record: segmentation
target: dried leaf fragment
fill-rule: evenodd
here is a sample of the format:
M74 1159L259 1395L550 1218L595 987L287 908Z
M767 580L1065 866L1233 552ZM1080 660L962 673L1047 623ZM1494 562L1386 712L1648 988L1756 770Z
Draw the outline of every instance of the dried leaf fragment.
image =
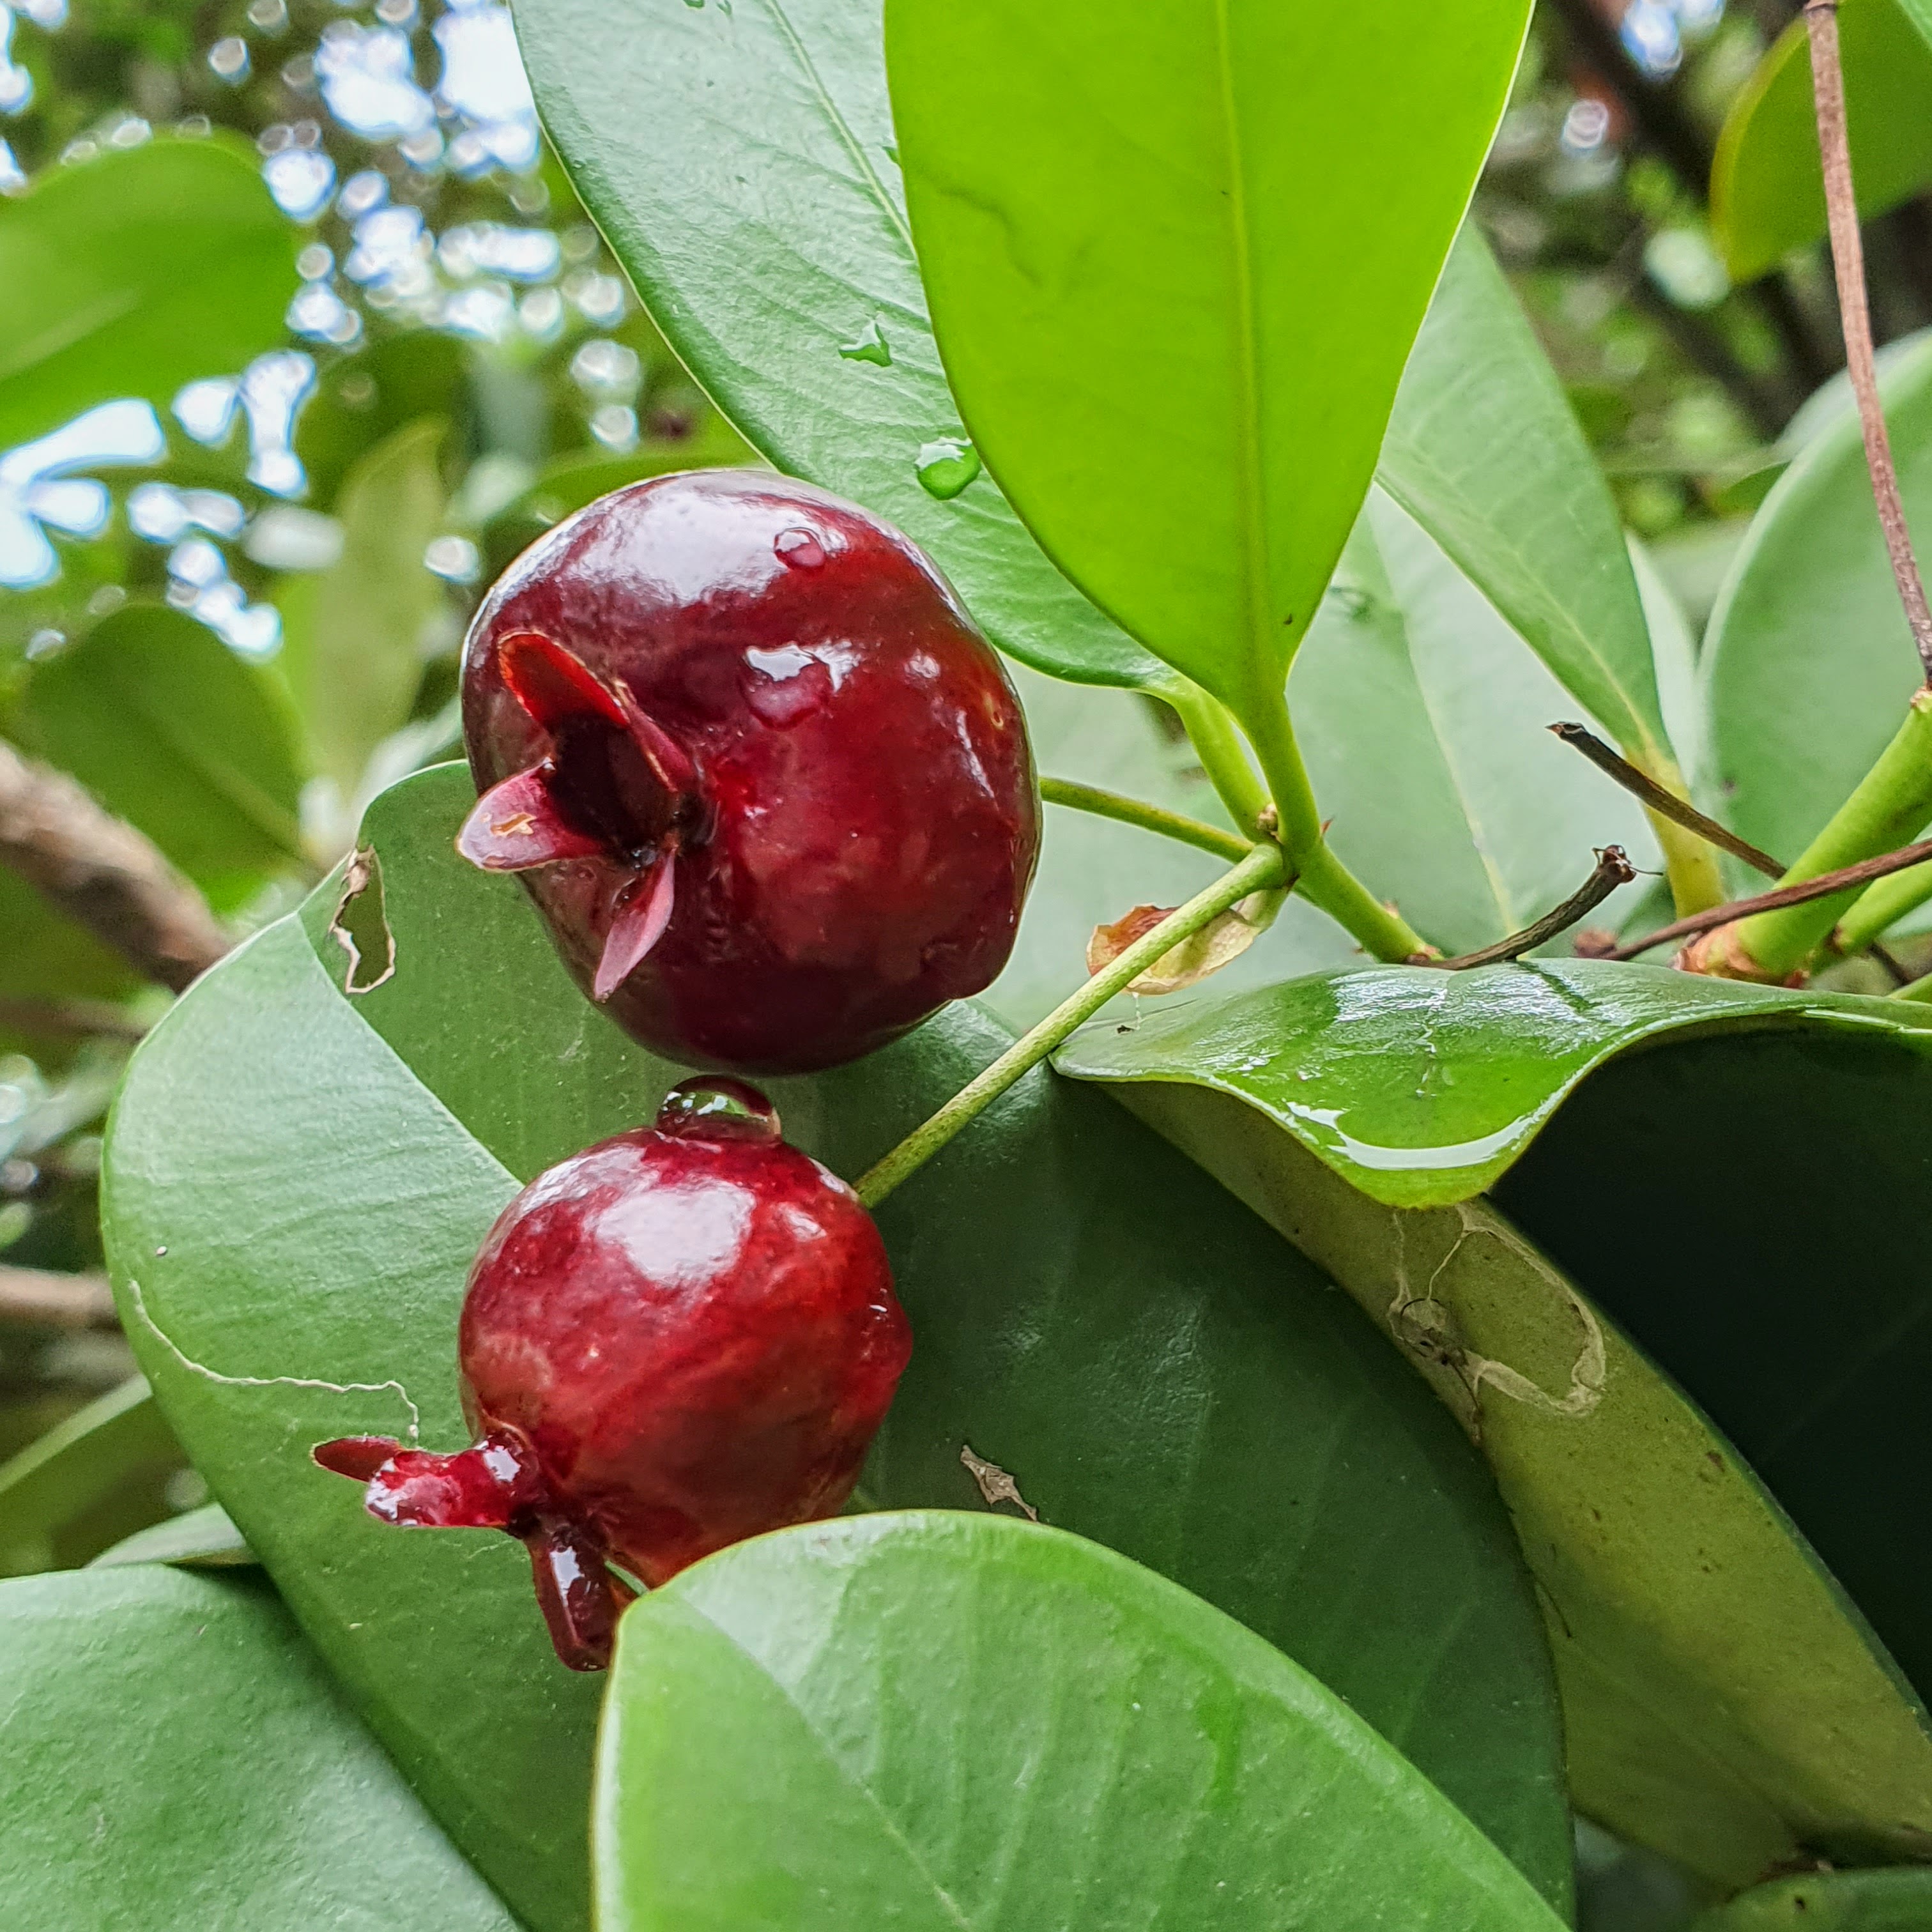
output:
M1032 1522L1040 1522L1039 1513L1022 1496L1015 1478L1004 1469L976 1456L969 1445L962 1444L959 1460L974 1478L986 1502L991 1507L1005 1502L1016 1504Z
M1178 992L1200 982L1244 953L1265 927L1248 914L1262 895L1257 895L1223 913L1174 946L1130 982L1126 990L1136 994L1154 995ZM1100 972L1172 915L1177 908L1143 905L1136 907L1115 922L1096 926L1088 944L1086 962L1089 976Z

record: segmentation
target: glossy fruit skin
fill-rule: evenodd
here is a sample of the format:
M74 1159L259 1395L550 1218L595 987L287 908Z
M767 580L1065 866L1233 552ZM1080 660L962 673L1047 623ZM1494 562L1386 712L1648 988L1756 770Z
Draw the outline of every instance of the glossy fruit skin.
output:
M406 1449L386 1438L350 1438L315 1451L323 1466L367 1482L370 1512L392 1523L504 1528L526 1541L559 1655L576 1668L601 1668L623 1589L603 1569L607 1557L652 1587L712 1551L763 1532L836 1514L850 1492L910 1352L910 1335L876 1226L846 1184L780 1139L770 1103L735 1082L710 1079L676 1089L656 1126L608 1139L546 1171L514 1198L491 1228L471 1270L458 1338L464 1405L478 1444L454 1456Z
M552 758L568 778L573 750L538 721L505 674L505 648L532 636L572 655L607 690L620 687L695 772L689 790L640 782L634 757L627 800L602 814L628 826L601 848L520 866L502 841L464 848L482 863L518 868L579 985L592 992L615 923L648 874L671 894L668 922L604 1002L613 1018L638 1040L680 1064L754 1072L812 1070L865 1054L994 978L1009 956L1038 853L1039 800L1022 712L1002 667L937 572L910 542L856 506L768 472L709 470L651 479L610 495L561 524L514 563L479 610L466 646L462 688L465 736L480 793Z

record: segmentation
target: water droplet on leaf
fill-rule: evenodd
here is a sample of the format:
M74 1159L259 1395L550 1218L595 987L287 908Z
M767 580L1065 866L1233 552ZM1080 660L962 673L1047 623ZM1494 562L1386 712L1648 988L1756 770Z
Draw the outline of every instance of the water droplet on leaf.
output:
M979 454L970 442L960 437L942 437L921 446L915 462L919 482L931 496L946 501L958 496L980 475L982 466Z
M853 341L839 346L838 354L845 359L868 363L880 367L890 366L892 359L890 346L884 338L877 318L873 319Z

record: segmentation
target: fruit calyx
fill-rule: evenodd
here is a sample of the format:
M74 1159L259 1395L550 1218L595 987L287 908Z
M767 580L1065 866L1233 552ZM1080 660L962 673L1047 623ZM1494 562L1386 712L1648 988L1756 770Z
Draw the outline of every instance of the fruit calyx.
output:
M399 1527L495 1528L525 1544L539 1605L560 1660L574 1670L593 1672L607 1667L617 1616L634 1594L606 1568L604 1551L580 1522L552 1496L534 1452L519 1431L499 1426L466 1450L446 1454L406 1448L394 1438L361 1436L316 1444L310 1454L320 1468L367 1484L364 1507L377 1520Z
M595 998L606 1000L658 944L674 910L677 856L700 832L704 814L695 766L681 747L640 707L621 679L606 685L574 654L539 632L523 630L504 637L497 649L502 681L524 712L550 741L546 756L485 791L458 832L457 848L465 858L486 871L520 872L570 859L600 858L614 862L625 874L592 984Z

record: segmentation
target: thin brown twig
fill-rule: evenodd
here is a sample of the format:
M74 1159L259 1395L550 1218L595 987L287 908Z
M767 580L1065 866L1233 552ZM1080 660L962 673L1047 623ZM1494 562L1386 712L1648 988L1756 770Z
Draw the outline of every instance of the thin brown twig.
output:
M1563 722L1546 727L1552 734L1576 751L1654 812L1689 830L1715 846L1736 856L1768 877L1778 879L1788 869L1774 859L1666 790L1622 758L1613 748L1577 722Z
M1932 840L1928 840L1766 893L1732 902L1683 918L1598 956L1615 961L1628 961L1672 940L1693 937L1752 916L1814 901L1894 873L1932 859Z
M1877 382L1862 240L1852 174L1838 21L1838 0L1807 0L1803 12L1808 32L1830 238L1850 377L1857 403L1873 492L1893 573L1929 686L1932 686L1932 616L1906 520Z
M64 914L124 958L144 976L179 992L226 953L230 944L200 893L144 834L105 811L74 779L0 742L0 862L16 872Z
M31 1268L0 1266L0 1323L74 1330L114 1327L116 1319L112 1295L104 1275L73 1274Z
M1488 946L1463 956L1431 963L1453 971L1514 960L1574 926L1622 885L1629 883L1637 875L1622 848L1614 844L1598 850L1594 871L1576 893L1527 928Z

